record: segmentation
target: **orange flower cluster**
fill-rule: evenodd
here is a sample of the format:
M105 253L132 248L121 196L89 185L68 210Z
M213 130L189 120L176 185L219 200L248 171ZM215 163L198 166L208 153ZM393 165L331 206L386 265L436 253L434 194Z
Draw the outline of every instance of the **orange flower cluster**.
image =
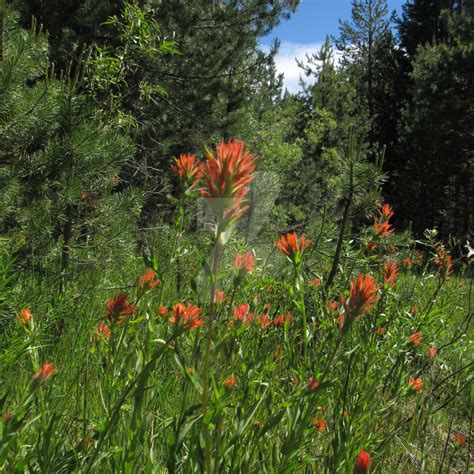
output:
M95 327L94 332L97 336L103 337L106 341L110 336L110 327L107 323L103 322L101 322Z
M17 318L20 324L24 326L27 326L34 321L33 320L32 314L29 308L23 308L17 316Z
M255 260L253 254L250 252L246 252L244 255L237 254L235 258L235 267L240 277L252 273L254 269L255 265Z
M410 389L416 392L420 392L423 388L423 382L422 380L418 378L416 379L412 377L410 377L409 380L409 385Z
M384 282L388 285L390 286L394 286L398 277L399 273L399 268L397 264L392 260L389 261L389 262L384 265L383 278Z
M439 267L437 273L439 277L445 280L450 280L453 268L452 259L451 255L447 252L441 243L437 248L437 256L435 259L435 264Z
M420 344L422 339L421 337L421 333L420 332L416 332L409 336L408 342L413 345L418 345Z
M156 277L154 270L150 268L149 268L145 271L144 275L139 276L138 286L140 289L145 290L150 290L154 288L160 284L160 280Z
M223 384L226 389L230 389L234 388L237 382L237 381L234 377L230 376L224 380Z
M292 316L290 312L283 313L285 314L280 315L273 319L272 324L273 322L273 325L278 327L280 326L284 326L287 321L288 323L289 324L292 320Z
M341 300L346 318L353 319L369 311L377 298L378 287L375 280L369 275L365 275L359 274L351 283L349 298L347 301L341 294Z
M430 347L427 352L427 357L430 358L435 358L437 355L437 349L434 347Z
M272 319L271 321L269 314L265 314L261 316L260 316L257 321L260 326L261 326L265 332L272 323Z
M366 451L365 450L361 450L358 455L355 462L354 469L354 473L361 474L369 472L370 467L371 463L371 458L370 454Z
M186 195L188 194L193 190L197 188L202 175L201 167L199 162L193 154L181 154L179 159L175 159L175 162L172 166L172 170L178 177L182 188Z
M47 361L37 370L33 377L35 380L39 381L39 382L48 380L56 371L56 370L52 364L48 361Z
M375 235L379 237L384 237L390 235L394 230L389 223L390 218L394 215L393 210L389 204L385 204L382 208L382 210L378 210L379 214L378 220L375 216L374 219L373 230Z
M181 324L190 330L202 326L204 323L204 319L199 317L201 309L194 305L188 305L186 306L182 303L178 303L173 306L172 310L172 314L169 319L169 323L176 324L181 325Z
M251 323L254 317L252 313L249 312L249 304L243 304L234 308L234 320L230 322L231 327L233 327L235 323L246 324L247 324Z
M291 260L294 262L299 260L306 249L311 245L311 241L304 236L298 237L295 231L281 236L279 240L275 244L279 250Z
M111 330L109 326L106 322L101 322L94 328L94 333L98 336L102 337L106 340L108 340L110 336L111 332Z
M312 391L316 391L319 386L319 381L312 377L308 380L307 384L308 388Z
M321 419L316 417L312 419L312 424L318 432L322 432L326 431L326 421L323 419Z
M136 307L127 303L128 298L128 294L124 293L117 293L114 298L107 301L106 308L106 314L109 319L112 323L116 325L120 325L124 322L126 317L134 313L136 309Z
M224 291L220 290L218 290L217 292L216 290L215 301L218 304L222 304L225 300L226 297Z
M373 252L376 249L377 245L374 241L369 241L366 247L369 252Z
M463 446L465 444L466 440L466 435L465 435L461 433L456 433L455 438L455 444L459 447Z
M231 140L226 143L222 142L216 146L215 151L206 150L206 160L201 167L204 185L201 189L201 195L207 199L219 220L228 223L238 219L246 210L249 206L242 206L243 200L249 191L248 184L252 181L255 168L255 160L245 148L244 141Z

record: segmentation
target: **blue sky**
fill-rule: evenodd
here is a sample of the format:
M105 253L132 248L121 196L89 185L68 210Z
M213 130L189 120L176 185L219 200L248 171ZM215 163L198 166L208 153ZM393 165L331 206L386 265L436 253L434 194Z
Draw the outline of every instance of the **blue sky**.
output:
M338 35L338 18L349 19L351 12L351 0L302 0L298 9L290 20L285 20L268 36L262 39L262 45L269 45L274 38L281 40L281 47L276 61L277 69L285 75L285 86L293 93L299 89L298 83L300 71L296 64L295 58L304 59L306 54L319 50L327 35ZM395 10L399 13L406 0L388 0L389 11Z

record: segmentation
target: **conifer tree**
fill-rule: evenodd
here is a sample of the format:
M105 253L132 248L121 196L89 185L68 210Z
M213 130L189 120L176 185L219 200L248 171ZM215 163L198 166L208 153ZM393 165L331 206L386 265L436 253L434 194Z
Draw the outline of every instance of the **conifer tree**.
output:
M341 65L349 74L357 89L359 102L358 107L358 114L362 117L366 117L366 123L369 145L374 146L376 142L374 130L374 121L376 113L375 92L376 86L375 79L378 67L377 56L377 49L384 46L382 40L389 29L390 21L388 14L387 0L352 0L352 7L351 20L340 20L340 32L335 44L342 54ZM363 122L358 124L358 129L362 128Z
M7 15L4 56L0 64L0 132L2 146L0 157L1 200L0 233L19 236L24 243L22 253L26 263L32 263L39 269L49 262L59 269L63 289L73 256L82 263L96 263L97 259L111 258L113 246L117 252L119 245L134 245L131 231L140 208L138 195L131 190L119 192L121 167L133 152L133 146L124 130L97 110L90 98L79 92L82 68L78 67L63 80L55 79L48 61L48 43L36 24L31 31L21 30L15 23L14 15ZM122 215L121 222L117 222L114 215Z

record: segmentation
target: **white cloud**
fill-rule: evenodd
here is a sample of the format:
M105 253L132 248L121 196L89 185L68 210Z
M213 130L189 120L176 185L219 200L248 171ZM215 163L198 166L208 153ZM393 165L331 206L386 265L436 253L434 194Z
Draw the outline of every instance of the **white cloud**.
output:
M282 41L278 53L275 58L275 64L278 72L284 74L284 88L287 88L291 92L295 93L301 90L299 83L300 77L304 75L302 69L298 67L296 59L305 62L307 54L310 55L320 50L323 43L297 43ZM311 82L311 78L304 77L306 82Z
M297 65L296 58L302 62L306 62L306 55L311 55L314 53L319 52L324 43L320 42L308 43L297 43L285 41L282 41L278 53L275 58L275 64L278 72L284 74L284 88L286 88L293 93L299 92L301 89L299 82L301 76L308 83L314 82L314 78L305 76L303 70ZM335 51L334 58L337 65L339 54ZM264 51L268 51L269 47L265 45L262 47Z

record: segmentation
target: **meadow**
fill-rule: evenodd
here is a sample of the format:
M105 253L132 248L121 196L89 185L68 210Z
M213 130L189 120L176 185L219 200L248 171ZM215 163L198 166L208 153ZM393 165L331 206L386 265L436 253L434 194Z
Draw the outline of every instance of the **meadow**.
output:
M77 268L67 274L67 285L59 286L57 274L20 266L17 249L24 243L4 240L0 249L0 307L3 313L0 358L1 376L0 469L4 472L231 472L412 473L470 472L474 386L472 379L472 277L467 259L453 259L433 230L417 241L392 227L393 209L389 204L380 205L350 237L343 235L339 258L334 266L334 240L290 229L279 233L264 228L256 241L246 242L238 225L249 211L246 201L258 163L243 142L229 140L206 150L203 161L188 153L174 160L172 171L176 177L174 223L149 232L145 256L136 251L110 254L106 262ZM211 219L206 229L193 232L194 202L200 199L207 203Z

